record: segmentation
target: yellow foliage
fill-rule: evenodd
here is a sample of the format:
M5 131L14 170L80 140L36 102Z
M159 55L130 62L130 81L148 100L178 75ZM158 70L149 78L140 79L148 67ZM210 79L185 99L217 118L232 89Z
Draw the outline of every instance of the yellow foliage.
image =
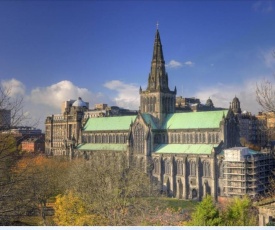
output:
M62 226L100 226L107 225L107 219L98 214L90 213L84 201L71 191L69 191L69 193L65 195L59 195L56 197L55 210L54 220L57 225Z

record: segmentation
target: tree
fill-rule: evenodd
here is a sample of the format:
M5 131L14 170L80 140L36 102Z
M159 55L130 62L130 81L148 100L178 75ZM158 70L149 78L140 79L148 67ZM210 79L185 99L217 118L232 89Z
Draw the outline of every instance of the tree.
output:
M24 199L29 201L28 204L28 210L39 210L41 216L43 220L44 225L46 225L45 212L48 199L62 192L63 192L63 182L66 175L67 174L68 162L64 160L60 159L47 158L47 157L40 155L30 155L28 154L19 160L14 170L14 175L20 175L24 182L19 186L17 184L17 188L24 191L28 191L24 195Z
M225 210L222 215L224 224L226 226L253 226L257 225L257 213L255 212L255 208L253 208L251 200L247 197L241 198L235 197L237 198L234 198L232 202L231 202L227 205Z
M139 225L138 221L147 213L151 206L145 198L153 195L153 189L150 181L150 177L138 168L129 164L127 156L110 152L106 152L99 155L94 155L89 161L81 160L72 161L72 167L66 183L69 189L74 189L80 197L85 203L90 205L95 212L103 216L108 219L108 225Z
M191 221L188 222L188 225L193 226L218 226L223 225L222 220L219 214L219 211L215 205L213 199L210 195L207 195L199 204L196 208L194 212L191 216Z
M256 85L256 99L259 104L263 109L264 111L269 112L275 112L275 89L273 88L273 84L271 81L267 80L263 80L261 83Z
M20 153L17 147L16 139L12 135L10 132L10 128L17 125L21 124L26 118L22 109L23 105L23 99L19 97L15 98L11 96L11 89L2 87L0 85L0 225L5 225L10 224L10 219L15 216L20 214L20 211L24 204L22 197L20 197L21 191L15 189L16 183L20 181L20 177L14 177L11 172L13 166L18 158L20 158Z
M81 199L75 192L71 191L70 191L66 194L57 196L55 204L55 211L54 220L57 225L62 226L98 226L98 225L102 226L107 224L107 220L105 218L98 214L94 213L93 212L84 200Z

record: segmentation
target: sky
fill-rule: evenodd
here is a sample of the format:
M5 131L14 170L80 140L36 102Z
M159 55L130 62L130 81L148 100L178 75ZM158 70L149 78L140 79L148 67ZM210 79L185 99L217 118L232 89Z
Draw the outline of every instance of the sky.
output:
M38 127L43 129L46 116L61 113L61 103L66 100L82 97L93 108L95 103L105 103L131 109L139 109L139 87L146 88L152 57L154 40L157 24L160 33L170 90L177 86L177 96L199 98L203 104L210 97L215 106L228 108L235 95L240 99L242 109L256 114L261 110L255 99L255 86L265 79L273 81L275 70L275 59L273 55L275 48L275 1L267 1L144 1L39 1L0 1L0 86L11 88L11 97L24 97L24 111L40 121Z

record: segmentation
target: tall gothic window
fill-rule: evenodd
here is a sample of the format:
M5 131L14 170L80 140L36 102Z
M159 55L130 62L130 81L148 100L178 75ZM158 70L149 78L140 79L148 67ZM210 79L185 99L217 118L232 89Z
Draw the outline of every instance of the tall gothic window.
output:
M185 134L182 134L182 142L185 143L186 143L186 139Z
M168 175L172 174L171 173L170 160L166 159L164 161L164 173Z
M144 152L144 134L145 136L143 128L141 124L139 124L135 127L133 137L134 152L139 154L143 154Z
M183 175L183 162L179 160L177 162L177 174L179 175Z
M159 159L154 159L154 170L152 171L156 174L159 174L159 167L160 169Z
M219 135L220 134L216 133L216 143L219 143Z
M196 165L195 161L190 161L190 176L196 176Z
M211 140L211 134L209 132L208 137L208 143L209 143L213 142Z
M211 176L210 169L210 163L208 161L204 161L203 164L203 176L206 177L210 177Z

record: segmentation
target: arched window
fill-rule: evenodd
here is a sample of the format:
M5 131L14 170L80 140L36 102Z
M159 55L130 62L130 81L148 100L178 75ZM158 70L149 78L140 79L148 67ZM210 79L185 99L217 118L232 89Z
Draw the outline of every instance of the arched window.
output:
M186 140L184 132L182 135L182 142L185 143L186 143Z
M171 172L170 161L171 160L165 159L164 164L164 172L165 174L170 175Z
M202 142L205 143L206 143L206 139L205 134L204 132L202 135Z
M177 174L179 175L183 175L183 162L181 160L177 160Z
M178 138L177 143L181 143L180 136L180 134L178 134Z
M216 143L219 143L219 133L216 133Z
M159 174L160 170L158 169L160 168L159 159L154 159L154 168L153 173L158 174Z
M190 137L190 143L193 143L193 136L191 132Z
M215 143L215 134L213 132L212 137L212 143Z
M208 137L208 143L212 143L211 138L211 134L209 132Z
M206 177L210 177L211 176L210 169L210 163L208 161L204 161L203 164L203 176Z
M190 161L190 176L196 176L196 165L195 161Z
M139 124L135 127L133 135L133 144L134 152L139 154L143 154L144 152L145 141L144 134L145 136L143 128L141 124Z
M124 143L124 138L122 134L120 136L120 143Z
M115 143L119 143L119 135L116 135L115 138L116 138Z
M109 135L109 143L112 143L112 135Z

